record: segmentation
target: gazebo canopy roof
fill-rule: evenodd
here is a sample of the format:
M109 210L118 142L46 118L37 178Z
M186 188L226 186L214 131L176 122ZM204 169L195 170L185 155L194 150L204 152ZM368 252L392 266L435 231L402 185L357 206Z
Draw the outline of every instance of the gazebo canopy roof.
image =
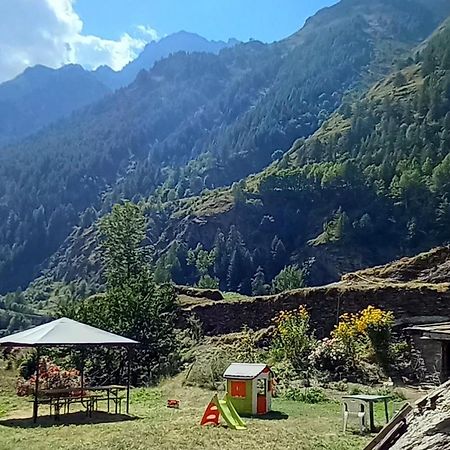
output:
M13 334L0 339L0 346L31 347L82 346L124 346L137 345L138 342L76 321L68 318L61 318L25 331Z

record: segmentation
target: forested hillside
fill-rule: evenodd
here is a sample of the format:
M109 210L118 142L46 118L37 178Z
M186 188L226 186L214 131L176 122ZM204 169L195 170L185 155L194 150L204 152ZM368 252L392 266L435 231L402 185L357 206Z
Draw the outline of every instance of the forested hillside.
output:
M0 156L0 292L25 286L66 239L74 226L79 227L52 261L59 278L68 276L68 264L74 277L81 275L82 256L78 252L85 244L75 241L94 221L120 199L150 200L148 210L153 219L150 235L160 251L181 231L177 224L163 232L167 215L172 213L177 201L220 186L226 186L264 168L273 160L281 162L259 179L234 186L233 193L237 206L223 225L223 233L217 233L216 246L222 248L221 262L212 273L212 263L207 262L206 272L219 277L221 286L248 292L252 275L261 265L269 280L291 260L313 266L304 250L305 239L319 238L324 215L332 225L348 223L344 216L354 215L346 205L355 198L385 202L386 198L366 185L367 179L331 194L326 183L317 190L315 171L330 173L353 164L350 157L333 158L315 168L311 149L320 147L319 153L325 152L326 143L314 139L305 144L300 140L286 158L281 157L296 139L309 138L340 106L342 112L333 118L335 129L348 127L355 113L348 103L341 106L343 96L350 91L356 96L367 85L393 69L393 63L411 67L406 55L432 32L449 11L450 6L440 1L344 1L309 20L302 30L287 40L269 46L254 41L223 50L219 55L195 54L176 54L160 62L149 72L142 72L134 83L68 119L15 146L3 150ZM314 199L273 186L279 176L284 179L283 167L307 178L312 187ZM205 274L205 264L197 263L207 257L199 247L196 252L183 262L174 278L191 281ZM183 237L190 245L201 240L211 250L214 236L207 242L209 234L183 231ZM169 264L162 260L158 266L161 278L167 277ZM386 227L383 221L383 233L402 233L396 226ZM267 257L278 261L265 269ZM308 223L308 216L316 216L315 223ZM179 244L169 246L175 255ZM319 207L326 197L328 204Z
M351 103L345 102L333 116L308 140L299 139L282 159L260 174L234 186L232 190L215 191L183 205L174 217L191 217L177 222L167 229L168 239L161 243L161 248L173 241L157 264L180 282L195 281L195 274L189 268L191 256L187 249L200 243L213 259L206 272L220 281L221 288L249 293L271 279L287 265L298 264L306 283L320 284L337 280L340 274L354 269L381 263L450 241L450 24L446 23L401 69L376 84L360 99Z
M0 84L0 147L24 137L30 135L49 124L69 115L74 111L105 96L110 90L106 85L97 80L95 76L78 65L68 65L57 70L42 66L36 66L28 69L14 79Z

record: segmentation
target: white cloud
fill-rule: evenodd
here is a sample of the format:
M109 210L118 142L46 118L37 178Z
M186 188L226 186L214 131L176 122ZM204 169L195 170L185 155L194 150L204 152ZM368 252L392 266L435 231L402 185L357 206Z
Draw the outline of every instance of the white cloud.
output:
M140 34L142 34L144 37L148 37L152 41L158 40L160 36L157 30L145 25L137 25L136 28Z
M143 25L136 26L136 37L124 32L118 40L111 40L92 35L83 34L83 22L74 9L74 0L0 0L0 82L10 79L22 72L25 68L36 64L40 64L55 68L67 63L78 63L89 69L94 69L100 65L106 64L117 70L121 68L136 56L146 43L158 38L157 31Z
M71 52L70 62L76 62L90 69L94 69L100 65L108 65L115 70L120 70L123 66L136 57L138 52L143 49L147 41L142 39L133 38L129 34L125 33L116 41L103 39L96 36L88 35L78 35L71 43Z

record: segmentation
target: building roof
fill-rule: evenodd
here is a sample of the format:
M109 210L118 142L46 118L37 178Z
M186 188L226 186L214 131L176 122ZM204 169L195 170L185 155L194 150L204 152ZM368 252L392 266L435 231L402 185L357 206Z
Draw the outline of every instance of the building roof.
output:
M270 370L266 364L244 363L232 363L226 370L223 375L224 378L242 379L249 380L256 378L256 377L266 370Z
M138 342L76 321L66 318L61 318L25 331L13 334L0 339L0 346L31 347L81 346L126 346L139 344Z
M426 324L413 326L406 329L408 331L415 333L421 333L425 337L432 339L439 340L450 340L450 322L439 322L441 323Z

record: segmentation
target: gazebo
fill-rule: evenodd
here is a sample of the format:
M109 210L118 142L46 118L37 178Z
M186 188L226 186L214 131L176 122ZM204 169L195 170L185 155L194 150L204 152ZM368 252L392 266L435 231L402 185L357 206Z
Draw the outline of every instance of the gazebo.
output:
M62 347L73 347L83 349L90 347L122 347L127 348L128 352L126 399L126 412L129 413L130 385L131 348L139 344L137 341L127 338L66 318L61 318L22 332L15 333L0 339L0 347L31 347L36 348L36 382L34 391L33 414L33 422L37 421L39 401L38 397L39 383L40 350L43 348ZM82 361L81 380L81 392L83 392L84 384L83 362Z

